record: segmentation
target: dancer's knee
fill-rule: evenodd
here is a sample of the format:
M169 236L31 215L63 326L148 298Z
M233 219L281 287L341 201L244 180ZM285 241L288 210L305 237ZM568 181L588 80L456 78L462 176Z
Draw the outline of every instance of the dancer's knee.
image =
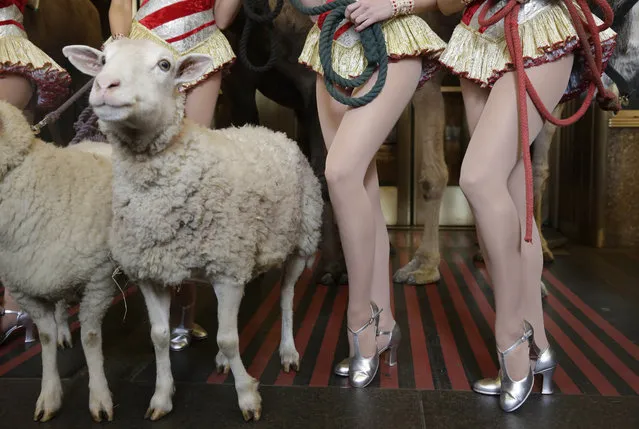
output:
M329 191L332 197L348 191L357 181L358 183L357 175L354 171L353 167L350 163L336 157L332 157L328 156L326 160L325 171L325 176ZM363 179L359 178L359 183L363 188Z

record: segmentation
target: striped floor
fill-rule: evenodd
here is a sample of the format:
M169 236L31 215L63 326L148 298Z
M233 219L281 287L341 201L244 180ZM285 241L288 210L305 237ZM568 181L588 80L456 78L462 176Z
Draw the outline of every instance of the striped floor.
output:
M555 348L561 365L555 376L556 391L570 395L639 396L639 326L636 322L639 309L639 253L631 251L602 251L573 247L557 257L557 261L543 272L550 294L545 303L545 322L550 341ZM454 390L468 391L472 382L479 377L495 375L498 367L494 347L494 305L491 286L483 265L473 263L474 243L471 233L444 231L442 235L442 280L437 284L419 287L395 284L392 290L394 313L403 333L398 365L393 368L383 367L372 386L384 389ZM300 372L287 374L280 372L278 350L280 333L279 286L273 274L248 288L240 313L239 324L242 359L249 372L264 385L287 386L346 386L345 380L332 375L332 366L347 354L345 315L348 296L347 287L328 287L311 283L311 272L307 269L298 285L295 298L295 341L302 360ZM134 286L126 290L128 308L127 321L122 322L123 310L122 296L118 296L105 321L105 351L107 370L111 365L120 378L132 381L154 381L153 349L148 338L148 326L141 295ZM214 358L217 348L213 339L194 344L187 352L171 354L176 381L232 384L232 376L219 375L215 370ZM0 377L37 378L41 373L39 344L27 347L17 338L0 348ZM391 262L393 271L408 262L420 239L419 231L392 231L391 237L396 253ZM202 290L198 302L198 321L211 332L215 332L214 299L210 291ZM60 360L62 377L72 377L85 368L80 347L63 352ZM72 308L72 326L75 344L79 343L78 335L77 308Z

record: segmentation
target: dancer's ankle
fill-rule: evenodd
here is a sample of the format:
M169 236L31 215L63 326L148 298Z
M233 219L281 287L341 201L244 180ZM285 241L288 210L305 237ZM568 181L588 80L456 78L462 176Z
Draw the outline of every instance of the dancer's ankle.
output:
M375 323L373 321L370 325L358 333L358 337L360 353L365 357L370 357L376 354L377 350ZM368 313L364 313L360 311L348 311L347 318L348 327L353 331L357 332L362 328L367 325L371 319L372 315L369 307ZM350 354L352 357L354 353L353 340L353 336L349 330L348 337L350 349Z

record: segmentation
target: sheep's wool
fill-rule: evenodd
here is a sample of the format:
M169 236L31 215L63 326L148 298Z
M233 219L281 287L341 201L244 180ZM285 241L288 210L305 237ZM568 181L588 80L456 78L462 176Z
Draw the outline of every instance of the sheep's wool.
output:
M134 279L144 279L167 285L176 285L189 278L203 276L208 280L244 284L258 274L282 264L293 253L309 258L316 250L319 239L322 209L320 185L305 157L295 143L284 135L259 127L247 127L218 130L205 129L186 121L181 132L165 150L153 155L135 156L122 147L114 147L114 218L111 251L126 273Z

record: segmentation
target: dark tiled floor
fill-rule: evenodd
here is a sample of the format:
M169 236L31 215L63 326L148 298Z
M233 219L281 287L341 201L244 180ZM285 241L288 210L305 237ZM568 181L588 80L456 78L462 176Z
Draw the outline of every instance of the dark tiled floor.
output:
M242 358L249 372L260 379L264 407L263 420L255 426L285 428L310 427L335 428L345 427L510 428L599 428L606 424L616 428L639 428L639 326L636 315L639 308L639 251L602 251L570 246L560 252L556 263L548 267L543 275L551 294L545 303L547 331L562 363L555 378L558 394L548 397L535 396L515 414L505 415L498 408L495 398L482 397L469 391L473 379L496 372L493 335L494 309L492 290L483 267L471 261L474 251L473 238L468 232L442 232L442 279L438 284L421 287L394 285L393 298L396 317L405 334L397 368L383 367L370 389L342 389L346 381L331 374L332 365L347 353L344 319L348 288L310 284L311 272L306 272L296 291L295 337L297 346L303 358L299 373L291 375L280 373L277 352L279 337L279 289L275 272L249 286L241 308L239 320ZM125 320L122 296L109 311L104 324L104 346L108 379L117 405L115 427L132 428L152 426L141 420L153 390L155 371L145 306L135 286L126 290L128 309ZM204 423L221 427L245 426L237 405L232 376L222 378L214 372L215 340L201 341L185 352L172 354L173 373L178 384L173 413L153 427L202 427ZM41 367L38 344L27 348L18 338L0 349L0 427L28 427L39 389ZM46 426L70 428L90 427L85 363L79 343L76 313L72 317L76 347L60 352L59 365L65 384L65 403L61 415ZM396 252L392 262L394 270L408 261L419 242L420 232L399 230L391 235ZM199 289L198 321L213 334L217 327L212 307L215 299L209 287Z

